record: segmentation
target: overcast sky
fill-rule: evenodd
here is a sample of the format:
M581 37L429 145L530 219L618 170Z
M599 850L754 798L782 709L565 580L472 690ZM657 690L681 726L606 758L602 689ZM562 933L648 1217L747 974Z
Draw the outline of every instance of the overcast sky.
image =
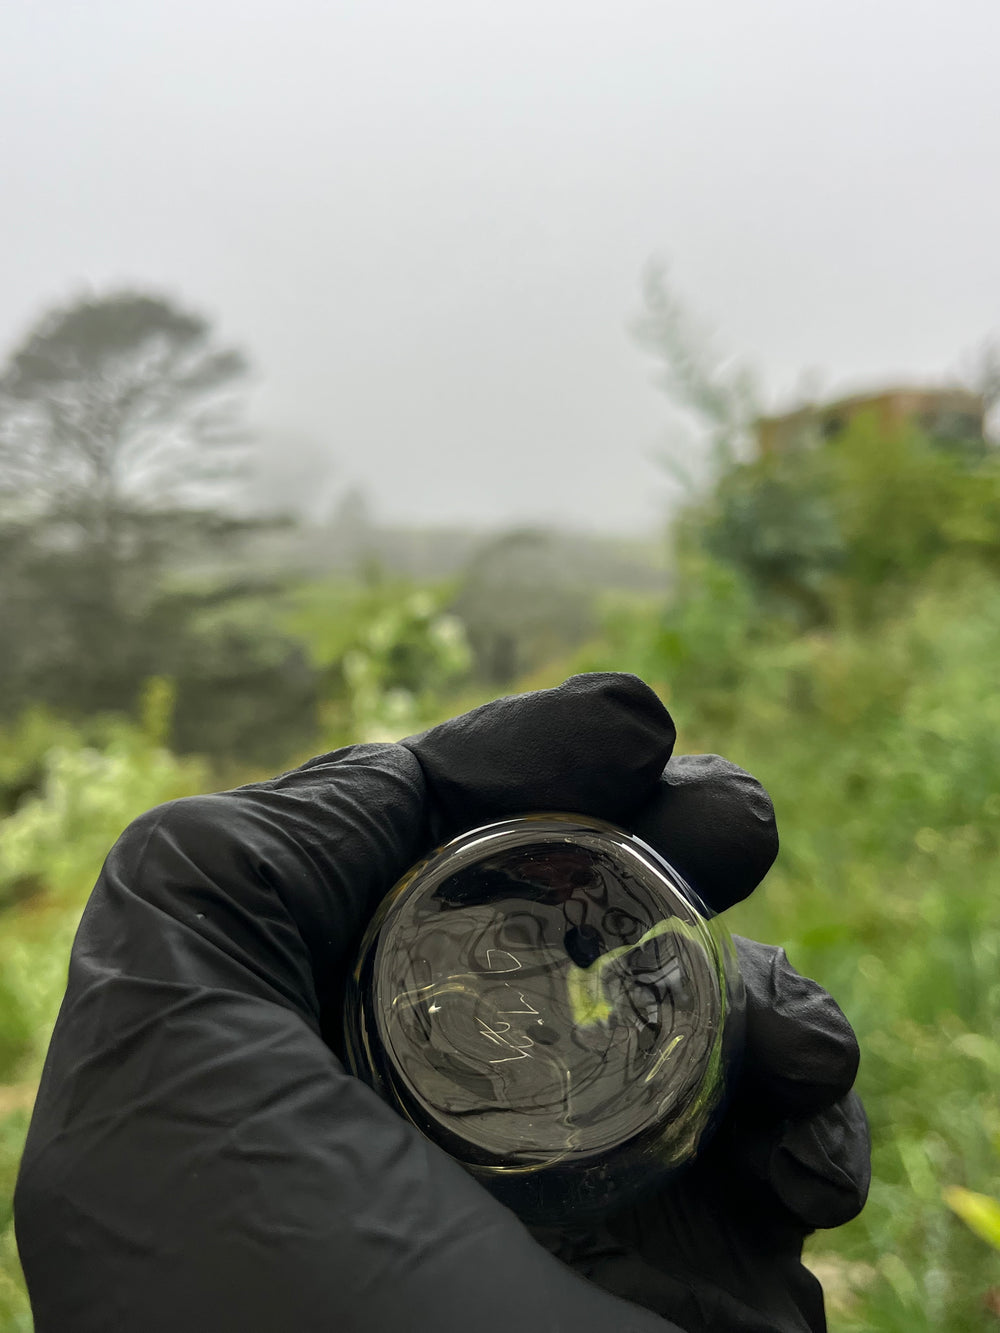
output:
M668 424L649 361L630 337L644 265L656 254L669 260L674 289L716 330L719 344L755 365L774 406L792 399L804 375L832 391L899 379L945 379L1000 321L1000 11L998 0L391 0L160 0L3 0L0 9L0 344L6 352L43 308L82 289L127 281L164 290L212 316L225 339L243 344L258 369L251 418L269 448L269 487L304 487L317 509L347 485L362 485L382 518L496 524L529 518L622 531L652 529L662 512L668 485L651 458Z

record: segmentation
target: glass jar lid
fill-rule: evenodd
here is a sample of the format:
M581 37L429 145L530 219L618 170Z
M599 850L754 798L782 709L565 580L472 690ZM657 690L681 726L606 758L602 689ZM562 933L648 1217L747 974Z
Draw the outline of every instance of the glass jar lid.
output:
M671 865L641 840L601 820L569 814L531 814L473 829L447 844L408 872L384 900L365 937L346 1003L348 1059L352 1069L522 1216L541 1221L604 1210L693 1157L721 1111L742 1017L742 992L729 937Z

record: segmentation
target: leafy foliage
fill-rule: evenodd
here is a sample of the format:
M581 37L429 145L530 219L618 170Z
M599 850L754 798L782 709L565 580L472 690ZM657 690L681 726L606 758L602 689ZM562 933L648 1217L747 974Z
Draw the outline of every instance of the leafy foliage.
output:
M362 585L330 580L304 585L298 591L282 623L301 641L321 681L321 720L323 741L330 746L359 740L392 739L420 729L439 713L442 699L461 686L471 667L471 655L462 623L446 609L451 594L448 585L422 589L405 582L386 580L377 574Z
M861 416L823 447L758 458L726 467L709 499L689 516L682 530L690 546L703 547L749 579L764 614L783 614L805 628L831 624L844 614L870 622L893 611L941 558L966 559L996 568L1000 549L1000 458L993 449L972 455L947 449L911 429L881 434L873 418Z
M994 1199L957 1186L950 1186L944 1192L945 1203L969 1226L971 1230L995 1249L1000 1250L1000 1202Z
M874 1179L868 1208L851 1226L812 1240L809 1253L831 1293L831 1327L843 1333L879 1328L887 1333L972 1333L996 1307L996 1259L952 1209L985 1232L1000 1185L1000 1118L995 1093L1000 1067L1000 711L994 668L1000 657L1000 456L994 447L955 448L910 429L881 433L874 420L859 417L834 439L779 456L755 457L744 447L718 450L716 482L676 523L677 583L665 604L616 612L575 666L592 669L632 669L657 685L681 724L681 748L720 750L759 774L773 794L783 833L783 852L766 886L731 915L736 930L785 945L795 963L834 991L859 1033L863 1057L859 1083L873 1125ZM669 368L727 396L727 385L686 352L684 330L674 322L675 344L660 330L657 347ZM736 441L734 408L679 392L676 375L665 386Z

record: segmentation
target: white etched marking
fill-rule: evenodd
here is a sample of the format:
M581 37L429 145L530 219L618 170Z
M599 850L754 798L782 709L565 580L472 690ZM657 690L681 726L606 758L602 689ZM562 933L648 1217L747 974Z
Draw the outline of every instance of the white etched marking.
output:
M524 1008L498 1012L506 1014L529 1014L536 1015L540 1012L531 1006L523 994L519 993L519 999Z
M489 1061L489 1063L502 1063L524 1058L530 1058L529 1049L535 1043L525 1035L523 1045L518 1045L509 1040L487 1024L482 1019L476 1018L483 1030L482 1035L493 1042L507 1047L516 1053L511 1056ZM503 1024L504 1031L509 1031L511 1025Z
M522 969L522 965L513 954L506 950L500 949L491 949L487 948L486 957L489 971L501 973L514 971ZM494 956L501 956L510 960L511 966L498 966L493 963Z
M504 1042L502 1038L497 1034L481 1019L477 1019L483 1030L482 1034L489 1040L493 1041L497 1045L509 1044Z

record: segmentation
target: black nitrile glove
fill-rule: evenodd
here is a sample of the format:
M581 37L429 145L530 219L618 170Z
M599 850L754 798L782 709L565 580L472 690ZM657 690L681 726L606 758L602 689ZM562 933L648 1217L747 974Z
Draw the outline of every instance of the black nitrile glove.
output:
M583 1230L539 1233L540 1241L593 1283L668 1316L690 1333L736 1330L743 1333L826 1329L820 1285L799 1261L803 1239L813 1230L845 1223L863 1207L869 1180L869 1136L861 1101L850 1091L859 1055L851 1029L833 1000L815 984L796 974L781 950L736 937L748 1002L747 1046L743 1073L720 1131L703 1155L677 1179L643 1201L608 1218L604 1225Z
M704 1330L815 1330L823 1327L821 1294L798 1261L802 1237L815 1226L836 1225L861 1207L867 1176L867 1131L849 1089L858 1055L849 1027L832 1001L762 945L740 944L749 997L747 1061L735 1101L714 1143L682 1179L593 1232L533 1238L518 1220L342 1067L336 1056L340 996L365 924L389 886L442 835L505 814L545 808L589 813L619 822L660 847L715 908L746 895L765 872L777 848L770 803L754 781L716 758L669 761L673 724L653 693L631 676L574 677L560 689L496 702L401 745L356 746L318 759L269 783L163 805L134 822L111 852L84 916L28 1139L14 1205L18 1239L39 1333L321 1333L672 1333Z

